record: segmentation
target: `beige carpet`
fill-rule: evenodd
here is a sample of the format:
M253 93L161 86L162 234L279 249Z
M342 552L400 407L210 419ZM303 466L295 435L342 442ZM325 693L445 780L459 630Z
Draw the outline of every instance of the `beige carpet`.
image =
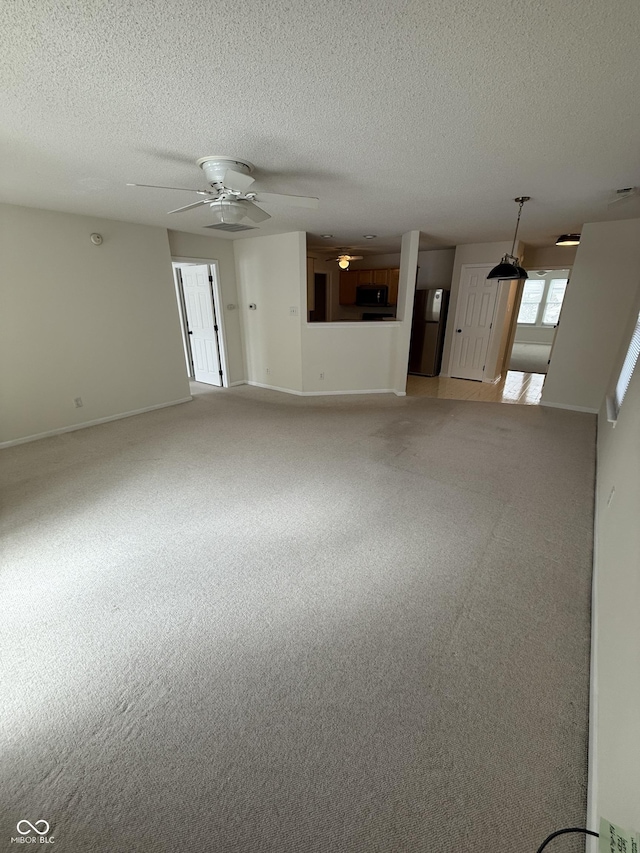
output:
M192 403L5 450L0 458L5 484L3 569L0 578L2 665L1 849L12 849L18 820L49 821L57 853L164 853L191 850L227 853L329 853L464 850L498 853L531 853L551 830L585 821L590 586L595 420L591 415L533 407L385 396L301 399L245 386L199 394ZM556 841L558 851L579 851L583 840Z

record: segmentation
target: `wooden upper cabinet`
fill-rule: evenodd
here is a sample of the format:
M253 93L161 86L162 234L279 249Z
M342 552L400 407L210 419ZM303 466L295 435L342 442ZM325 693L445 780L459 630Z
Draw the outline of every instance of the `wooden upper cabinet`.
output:
M358 284L358 277L359 271L351 270L341 270L339 278L339 303L342 305L354 305L356 300L356 288Z
M388 301L391 306L397 304L399 275L399 269L378 269L368 270L358 269L341 271L339 281L339 301L341 305L354 305L356 301L356 287L362 285L385 285L389 287Z
M393 305L397 305L398 296L399 274L399 269L388 269L389 277L388 281L389 291L389 303Z

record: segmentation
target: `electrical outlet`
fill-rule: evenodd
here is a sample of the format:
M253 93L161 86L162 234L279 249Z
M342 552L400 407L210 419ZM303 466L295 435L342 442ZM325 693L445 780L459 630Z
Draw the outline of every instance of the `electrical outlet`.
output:
M74 398L74 403L76 408L79 408L83 406L83 402L81 397L78 397Z
M324 372L320 372L319 377L320 380L324 380L325 378L325 374Z
M290 306L289 311L290 316L299 316L299 311L298 306Z
M268 376L271 372L270 368L268 366L266 369L266 374L268 374Z

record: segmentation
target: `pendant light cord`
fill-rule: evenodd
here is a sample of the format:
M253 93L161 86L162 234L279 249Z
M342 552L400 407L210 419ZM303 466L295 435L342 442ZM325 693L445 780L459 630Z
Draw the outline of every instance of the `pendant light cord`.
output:
M522 197L519 202L519 208L517 220L514 235L512 246L511 257L515 257L514 254L515 245L517 236L522 209L524 204L524 200Z

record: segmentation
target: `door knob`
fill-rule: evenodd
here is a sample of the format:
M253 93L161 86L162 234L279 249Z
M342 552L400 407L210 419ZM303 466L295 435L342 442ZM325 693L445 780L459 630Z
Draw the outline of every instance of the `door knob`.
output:
M462 331L462 329L457 329L456 331L457 333L461 333Z

